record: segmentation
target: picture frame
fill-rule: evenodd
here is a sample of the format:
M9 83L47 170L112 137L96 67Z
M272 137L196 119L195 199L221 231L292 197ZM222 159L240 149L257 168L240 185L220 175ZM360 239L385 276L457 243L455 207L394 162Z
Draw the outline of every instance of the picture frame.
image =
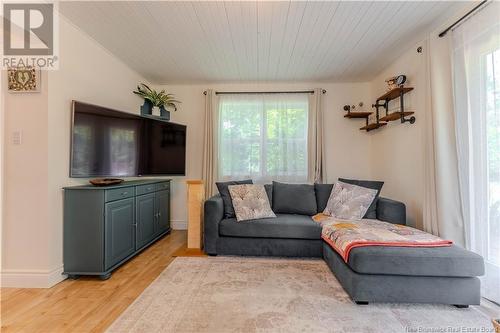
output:
M31 93L40 92L41 82L41 72L40 70L30 66L31 67L22 67L10 68L7 70L8 74L7 77L8 81L7 86L9 92L14 93Z

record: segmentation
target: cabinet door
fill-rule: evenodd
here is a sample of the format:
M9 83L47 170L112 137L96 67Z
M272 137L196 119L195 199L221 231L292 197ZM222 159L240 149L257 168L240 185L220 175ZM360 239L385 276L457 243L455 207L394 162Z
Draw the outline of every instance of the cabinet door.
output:
M170 199L169 201L170 196L168 190L164 190L162 191L156 192L156 209L157 213L156 230L156 234L162 233L166 231L170 228Z
M137 240L137 250L148 244L155 236L156 213L155 206L155 193L151 193L136 197L136 206Z
M135 218L135 205L134 198L129 198L108 203L105 204L105 256L104 261L105 269L108 269L136 251L135 250L135 228L134 224Z

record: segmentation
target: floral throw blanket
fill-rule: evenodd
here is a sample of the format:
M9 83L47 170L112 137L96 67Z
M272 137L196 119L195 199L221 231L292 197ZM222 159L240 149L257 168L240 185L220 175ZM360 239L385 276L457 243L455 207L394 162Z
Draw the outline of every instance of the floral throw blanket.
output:
M417 229L402 225L394 224L372 219L364 219L357 221L349 221L336 219L322 214L318 214L312 217L314 221L322 224L322 238L347 262L349 257L349 253L353 248L367 246L391 246L414 247L433 247L450 246L452 242Z

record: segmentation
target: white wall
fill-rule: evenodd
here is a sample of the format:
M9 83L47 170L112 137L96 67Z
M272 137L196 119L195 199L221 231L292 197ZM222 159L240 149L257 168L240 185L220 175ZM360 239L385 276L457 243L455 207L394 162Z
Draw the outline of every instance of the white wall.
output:
M187 164L186 177L174 177L172 196L172 219L180 224L186 220L186 190L185 179L200 179L202 175L202 169L204 118L204 98L203 91L209 88L219 91L271 91L308 90L318 87L324 88L328 92L324 95L325 125L325 141L327 149L327 173L328 181L332 182L339 177L371 178L371 168L369 163L370 151L370 136L358 128L365 125L363 120L349 120L344 118L343 105L363 102L368 106L370 99L370 85L366 83L272 83L250 84L235 83L231 84L177 85L162 86L156 87L175 94L176 98L182 101L178 111L171 113L171 120L188 126L187 143Z
M4 180L4 216L2 228L2 285L8 285L15 280L21 285L26 285L27 273L32 272L35 280L42 274L48 274L48 254L49 250L48 207L47 189L48 183L48 144L47 139L48 105L47 101L48 95L47 76L44 72L41 79L41 93L4 93L5 103L4 161L4 171L6 176ZM19 131L21 135L21 145L14 145L11 139L14 131Z
M416 119L414 124L401 124L399 120L391 122L382 129L371 132L371 162L373 178L385 181L382 191L382 195L405 202L407 206L408 223L414 226L421 227L422 215L424 173L423 168L424 153L423 148L423 130L424 126L423 115L426 111L426 87L425 54L416 52L417 47L424 44L417 44L408 51L371 81L372 101L374 102L376 98L386 92L386 86L385 79L398 74L404 74L408 77L405 86L416 88L404 96L405 111L414 111ZM399 98L389 104L389 112L399 110ZM381 107L381 116L385 115Z
M71 99L93 103L130 112L139 112L140 99L132 93L137 84L145 81L142 77L130 69L94 41L61 17L60 22L60 69L55 71L43 72L41 93L23 94L5 94L5 175L5 195L2 254L2 286L31 287L48 287L60 281L62 272L63 186L86 183L87 179L69 179L69 159ZM23 135L23 144L14 146L9 140L14 130L21 130Z

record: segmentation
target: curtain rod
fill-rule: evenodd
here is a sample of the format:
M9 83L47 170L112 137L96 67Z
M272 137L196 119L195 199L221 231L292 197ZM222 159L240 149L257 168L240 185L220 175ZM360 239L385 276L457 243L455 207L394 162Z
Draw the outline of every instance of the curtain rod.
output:
M223 91L219 91L215 92L216 95L231 94L297 94L301 93L306 94L314 94L314 90L308 90L306 91ZM323 88L322 93L324 94L327 92ZM208 91L204 91L203 94L206 95Z
M438 35L440 38L445 36L449 31L459 24L486 3L489 1L487 0L483 0L485 1L482 1L476 6L460 18L444 30Z

